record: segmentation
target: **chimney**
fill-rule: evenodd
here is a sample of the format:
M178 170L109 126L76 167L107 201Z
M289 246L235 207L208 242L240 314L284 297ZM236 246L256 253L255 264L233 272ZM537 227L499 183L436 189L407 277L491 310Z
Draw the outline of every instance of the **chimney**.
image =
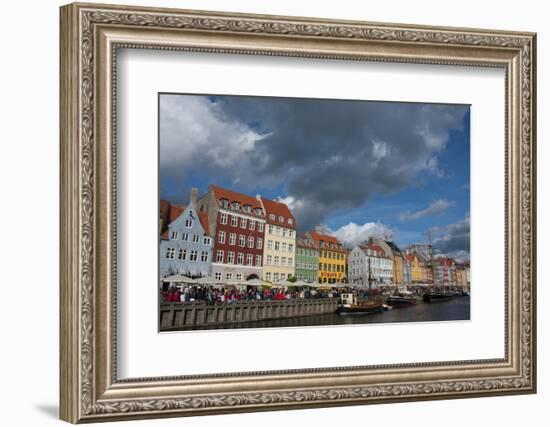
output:
M190 196L190 204L197 206L196 205L198 193L198 189L196 187L192 187L191 189Z

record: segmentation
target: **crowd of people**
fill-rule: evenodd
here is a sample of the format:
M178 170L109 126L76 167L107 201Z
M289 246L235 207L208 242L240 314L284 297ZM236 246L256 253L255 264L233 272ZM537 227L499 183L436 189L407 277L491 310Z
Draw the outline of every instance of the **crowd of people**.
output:
M190 286L181 288L175 287L170 287L166 289L161 289L161 300L168 303L181 302L190 302L203 301L209 304L214 304L235 303L241 301L280 301L294 299L329 298L338 298L344 290L340 289L332 289L292 288L280 288L274 287L266 289L259 287L250 286L246 289L230 288L207 286Z

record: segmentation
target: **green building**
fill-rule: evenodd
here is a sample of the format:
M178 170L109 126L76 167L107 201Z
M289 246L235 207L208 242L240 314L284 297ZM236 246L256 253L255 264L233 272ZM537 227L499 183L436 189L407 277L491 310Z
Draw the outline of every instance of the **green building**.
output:
M295 269L295 275L297 280L302 280L308 282L313 282L318 281L318 271L319 248L316 242L310 239L298 239L296 244Z

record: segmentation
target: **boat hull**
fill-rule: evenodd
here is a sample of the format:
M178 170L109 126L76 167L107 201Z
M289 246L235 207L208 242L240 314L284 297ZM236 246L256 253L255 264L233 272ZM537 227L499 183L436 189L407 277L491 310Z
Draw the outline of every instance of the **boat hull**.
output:
M452 295L450 294L425 294L423 298L423 301L427 303L433 303L450 301L452 299Z
M336 311L337 315L342 315L365 314L372 314L382 312L384 308L382 304L375 304L377 305L361 306L350 306L352 307L339 306Z
M387 302L389 306L396 307L405 307L409 306L417 304L416 303L416 299L412 298L394 297L389 297Z

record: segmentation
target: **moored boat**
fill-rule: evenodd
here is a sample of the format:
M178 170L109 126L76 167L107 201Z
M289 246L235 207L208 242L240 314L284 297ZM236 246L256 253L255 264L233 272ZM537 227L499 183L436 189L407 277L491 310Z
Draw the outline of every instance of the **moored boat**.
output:
M336 313L340 315L353 314L369 314L376 313L380 312L384 310L383 303L381 302L374 301L358 302L355 294L349 293L345 293L340 295L340 301L337 308Z
M429 292L423 295L423 301L427 303L442 302L448 301L452 299L452 295L451 293L439 292Z
M414 296L410 295L390 295L387 300L387 304L393 307L404 307L417 304L416 303L416 299Z

